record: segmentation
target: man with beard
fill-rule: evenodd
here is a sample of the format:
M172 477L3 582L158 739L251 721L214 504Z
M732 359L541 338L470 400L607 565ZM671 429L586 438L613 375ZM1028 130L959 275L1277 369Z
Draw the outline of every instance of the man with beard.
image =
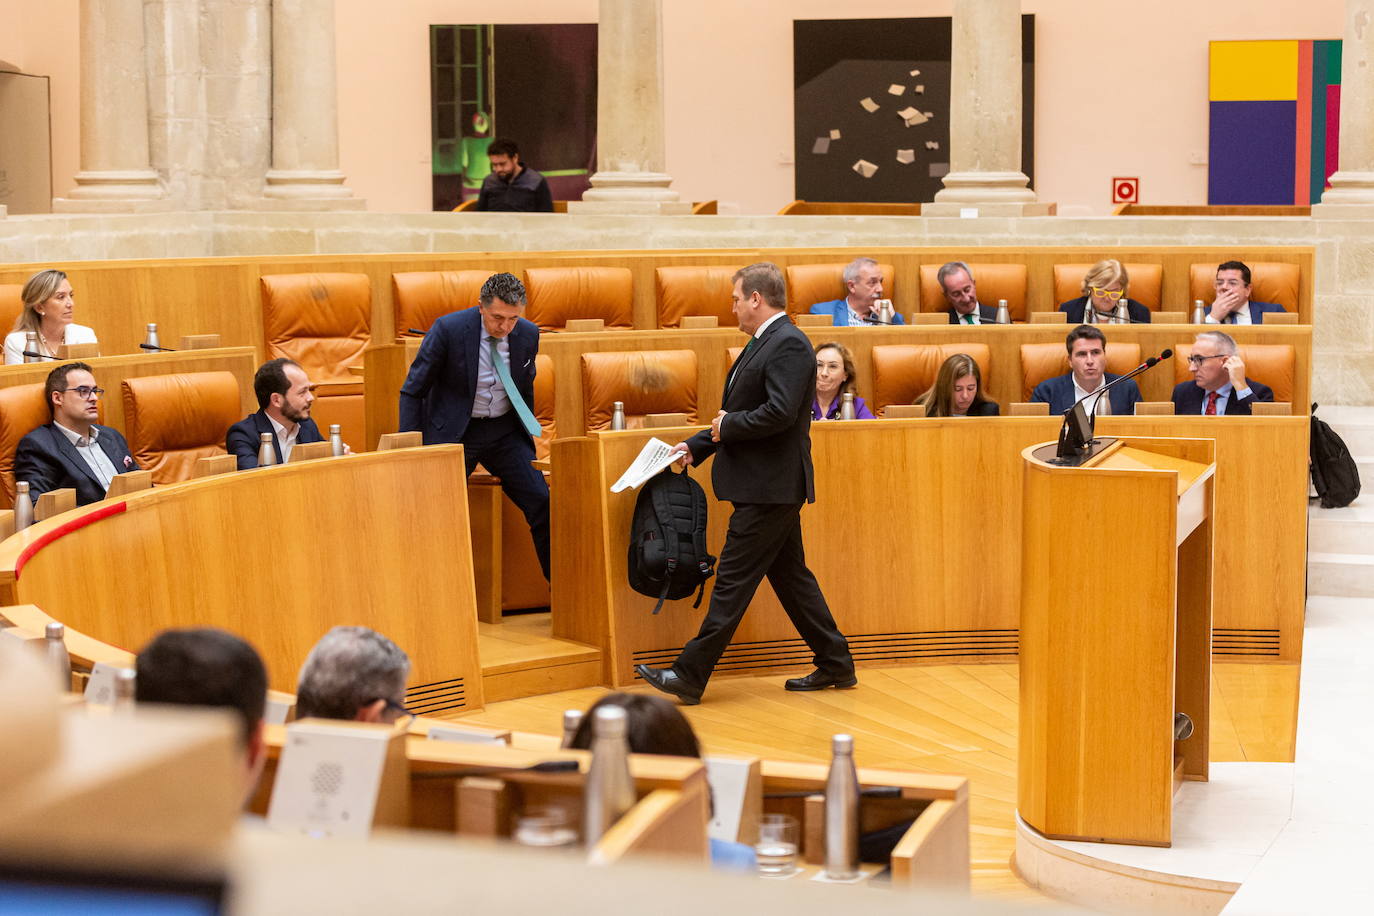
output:
M295 445L322 441L323 437L309 413L315 397L312 384L303 369L295 362L285 358L276 358L262 365L254 376L254 390L260 409L229 428L226 441L227 452L236 456L239 471L258 467L258 452L261 433L271 433L277 465L286 463Z

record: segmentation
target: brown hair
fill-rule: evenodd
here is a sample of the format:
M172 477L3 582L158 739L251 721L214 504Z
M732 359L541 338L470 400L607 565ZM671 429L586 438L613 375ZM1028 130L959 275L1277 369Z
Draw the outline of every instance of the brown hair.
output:
M596 711L603 707L618 707L624 709L626 716L626 740L630 753L663 755L701 758L700 746L690 724L673 702L661 697L616 692L604 696L587 710L569 746L578 749L590 749L593 737L593 725Z
M836 341L820 343L814 348L814 354L818 357L822 350L831 348L836 349L840 356L844 373L846 377L839 390L839 395L853 390L856 371L852 355L846 346ZM821 405L824 410L830 405Z
M977 407L988 402L984 396L980 370L976 361L967 354L959 353L948 357L941 366L934 384L917 399L916 403L925 405L927 417L952 417L952 396L954 383L963 376L972 375L977 383L977 390L968 412L975 413Z
M732 282L741 282L741 294L747 299L753 292L758 292L765 303L775 309L786 309L786 286L782 270L773 262L760 262L738 269L732 277Z

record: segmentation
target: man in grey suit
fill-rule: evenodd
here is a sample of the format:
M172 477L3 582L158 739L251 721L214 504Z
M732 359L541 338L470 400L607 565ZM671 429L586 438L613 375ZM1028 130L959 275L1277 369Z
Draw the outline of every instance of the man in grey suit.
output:
M709 428L674 447L685 463L697 464L713 455L712 482L716 496L734 504L707 615L699 631L669 669L638 665L635 670L652 686L690 705L698 702L717 663L728 646L760 582L766 575L787 614L811 649L816 670L807 676L786 681L785 688L796 691L854 687L857 682L848 643L837 627L818 584L805 563L800 516L802 504L815 501L809 432L816 374L813 350L806 336L787 319L784 276L775 264L764 262L740 269L733 277L732 307L741 329L752 336L727 376L722 407Z

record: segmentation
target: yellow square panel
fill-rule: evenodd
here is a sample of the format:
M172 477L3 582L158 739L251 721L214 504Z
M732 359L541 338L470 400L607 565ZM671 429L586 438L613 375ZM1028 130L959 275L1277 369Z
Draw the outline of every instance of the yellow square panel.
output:
M1296 99L1298 80L1298 42L1291 40L1268 41L1210 41L1209 101L1272 101Z

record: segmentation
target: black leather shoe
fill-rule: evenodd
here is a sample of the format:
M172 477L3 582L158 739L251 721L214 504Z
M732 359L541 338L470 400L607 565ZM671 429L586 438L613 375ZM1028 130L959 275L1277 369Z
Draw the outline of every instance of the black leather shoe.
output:
M635 671L643 678L645 682L659 691L676 697L685 705L696 705L700 703L702 693L687 686L683 680L671 669L656 669L643 664L635 666Z
M829 687L842 688L851 688L857 686L857 678L852 672L846 675L837 675L829 674L818 669L803 677L790 679L785 682L785 689L791 691L812 691L821 690Z

